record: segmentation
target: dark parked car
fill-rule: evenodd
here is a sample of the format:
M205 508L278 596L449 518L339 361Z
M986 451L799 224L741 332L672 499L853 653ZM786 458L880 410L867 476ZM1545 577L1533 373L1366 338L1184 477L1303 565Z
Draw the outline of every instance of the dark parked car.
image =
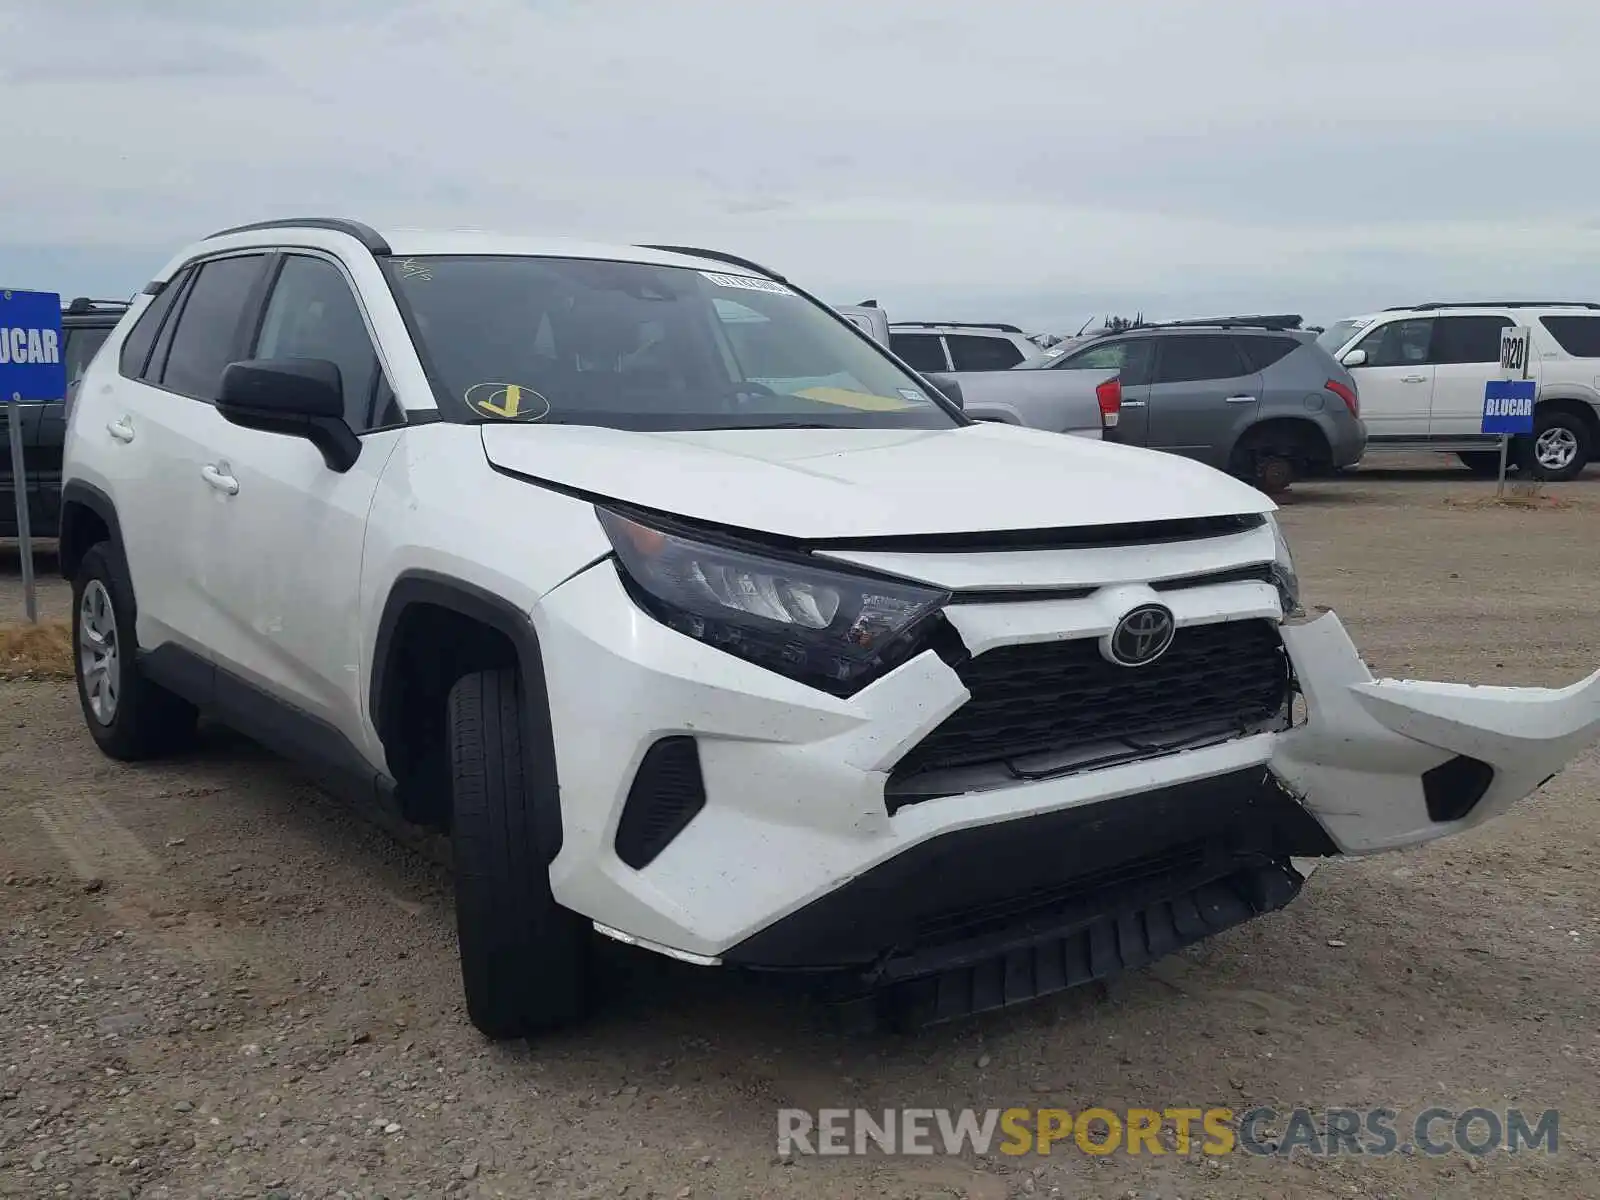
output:
M126 301L100 301L79 297L63 308L62 317L68 384L67 401L24 405L20 410L31 532L34 537L56 537L59 520L61 470L67 408L73 391L87 366L129 306ZM9 446L9 409L0 404L0 537L14 537L18 534L14 497L14 485Z
M1106 439L1184 455L1237 475L1268 492L1280 491L1296 478L1323 475L1359 462L1367 441L1355 379L1290 315L1142 324L1100 334L1058 356L1022 365L1018 370L1120 372L1121 417Z

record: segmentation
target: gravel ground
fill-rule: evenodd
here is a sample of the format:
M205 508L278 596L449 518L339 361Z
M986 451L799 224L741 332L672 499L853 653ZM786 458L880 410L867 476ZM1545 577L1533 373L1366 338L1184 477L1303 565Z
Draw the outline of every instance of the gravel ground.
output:
M911 1038L843 1037L799 1003L729 978L616 948L608 963L617 999L588 1028L530 1046L489 1046L467 1024L460 1004L447 876L435 863L311 789L294 770L239 739L217 734L185 761L127 769L94 752L67 685L0 683L0 1196L13 1197L787 1197L1255 1197L1600 1197L1593 1115L1599 1108L1600 886L1592 866L1600 836L1600 757L1589 753L1508 819L1442 845L1319 869L1292 907L1109 984ZM1380 673L1552 685L1576 680L1600 663L1594 587L1600 575L1600 491L1591 480L1558 490L1569 508L1538 512L1462 508L1491 489L1459 472L1368 472L1299 489L1283 509L1311 603L1336 607ZM1284 1160L1193 1156L776 1159L778 1107L1264 1105L1561 1109L1559 1154ZM21 608L14 576L0 575L0 606ZM47 582L45 612L66 612L61 586Z

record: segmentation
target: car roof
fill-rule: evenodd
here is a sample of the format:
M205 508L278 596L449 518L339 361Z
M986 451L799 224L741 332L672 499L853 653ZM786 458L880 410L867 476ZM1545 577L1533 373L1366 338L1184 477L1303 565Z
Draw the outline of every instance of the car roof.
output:
M676 247L618 244L477 229L401 227L377 228L341 218L315 217L273 220L221 230L187 246L172 258L155 280L164 281L186 261L210 253L261 246L283 245L292 237L295 243L313 247L347 247L349 238L362 243L371 252L397 258L460 255L575 258L669 266L756 277L781 278L751 262L716 251Z

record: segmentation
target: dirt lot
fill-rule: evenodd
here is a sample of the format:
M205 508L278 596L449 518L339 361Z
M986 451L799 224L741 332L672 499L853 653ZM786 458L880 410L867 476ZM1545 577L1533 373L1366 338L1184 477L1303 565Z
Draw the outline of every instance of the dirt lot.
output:
M0 1196L149 1197L936 1197L1553 1197L1600 1196L1594 1114L1599 1111L1600 757L1590 753L1507 820L1444 845L1319 869L1294 906L1136 975L997 1016L905 1039L842 1037L808 1010L716 974L619 951L611 965L620 997L590 1028L534 1046L487 1046L466 1023L460 1003L445 872L308 787L292 769L237 739L215 736L190 760L129 770L94 753L66 684L0 683ZM1300 489L1284 509L1311 603L1338 608L1378 672L1498 683L1567 684L1600 665L1600 485L1593 479L1561 489L1562 511L1479 511L1456 505L1493 489L1458 472L1363 474ZM776 1159L778 1107L1093 1106L1327 1105L1561 1110L1559 1154L1338 1159L1055 1154L1043 1159ZM0 563L0 607L20 613L13 560ZM66 613L61 587L49 584L44 610Z

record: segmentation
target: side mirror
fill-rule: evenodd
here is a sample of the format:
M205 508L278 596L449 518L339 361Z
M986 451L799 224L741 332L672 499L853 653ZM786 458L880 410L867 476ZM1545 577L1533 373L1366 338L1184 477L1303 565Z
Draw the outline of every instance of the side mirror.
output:
M1367 365L1367 352L1360 349L1354 349L1345 354L1341 360L1342 365L1351 368Z
M949 373L925 373L922 377L948 401L958 409L964 410L964 397L961 384Z
M224 370L216 409L226 420L242 427L309 440L319 450L328 468L341 473L349 470L359 457L361 442L345 422L342 382L338 366L330 361L318 359L258 359L234 362Z

